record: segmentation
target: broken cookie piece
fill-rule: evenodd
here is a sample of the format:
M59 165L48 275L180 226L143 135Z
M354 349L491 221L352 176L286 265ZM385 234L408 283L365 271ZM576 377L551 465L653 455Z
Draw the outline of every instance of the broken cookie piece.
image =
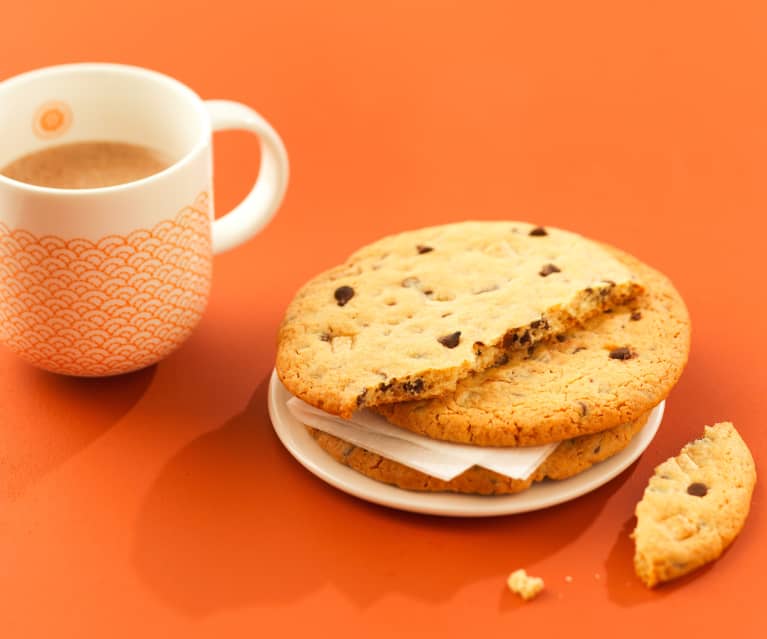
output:
M731 423L721 423L705 428L704 436L686 445L678 456L668 459L656 468L642 499L636 507L637 525L632 535L636 546L634 561L636 573L648 587L682 576L719 557L741 530L748 514L756 476L754 461L748 448Z

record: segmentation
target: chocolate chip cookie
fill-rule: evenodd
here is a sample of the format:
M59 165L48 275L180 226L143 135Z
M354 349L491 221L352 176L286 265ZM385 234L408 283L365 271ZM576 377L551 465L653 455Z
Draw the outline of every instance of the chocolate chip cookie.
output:
M434 492L450 492L489 495L500 495L517 493L526 490L534 483L546 479L561 480L571 477L616 454L625 448L634 436L647 423L648 413L635 421L612 429L562 442L528 479L513 479L480 467L473 467L450 481L441 480L312 428L308 429L320 446L339 462L373 479L408 490Z
M610 253L643 282L646 290L631 303L602 313L581 327L561 332L551 341L510 354L506 363L460 380L454 391L437 398L384 405L374 409L395 425L436 439L487 446L520 446L539 445L598 431L634 420L665 399L678 380L687 361L690 344L690 322L684 302L668 278L636 259L611 248Z
M636 507L637 524L632 536L635 541L634 565L637 574L648 587L686 574L719 557L741 530L748 514L756 476L754 461L748 448L731 423L721 423L706 428L703 437L686 445L678 456L668 459L656 468L642 499Z
M348 418L357 407L382 405L412 399L441 396L454 391L458 380L494 365L516 351L526 354L540 341L555 335L566 335L578 323L631 299L642 289L637 277L604 248L574 233L517 222L467 222L417 230L382 239L356 252L344 264L323 273L304 286L289 306L279 332L276 370L284 385L299 398L327 412Z

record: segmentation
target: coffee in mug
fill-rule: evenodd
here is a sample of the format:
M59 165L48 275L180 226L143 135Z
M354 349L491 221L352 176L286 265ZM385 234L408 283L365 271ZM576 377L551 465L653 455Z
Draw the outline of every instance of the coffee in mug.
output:
M147 146L127 143L95 141L55 145L24 155L12 161L0 170L0 174L15 180L38 186L67 189L101 188L136 181L155 174L167 168L173 163L167 154Z

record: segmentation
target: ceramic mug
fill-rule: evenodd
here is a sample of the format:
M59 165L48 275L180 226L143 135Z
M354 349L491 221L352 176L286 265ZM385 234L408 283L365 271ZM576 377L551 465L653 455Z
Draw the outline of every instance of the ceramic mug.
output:
M205 101L179 81L153 71L115 64L75 64L40 69L0 82L0 167L19 157L54 144L87 141L123 142L156 148L169 154L174 164L157 174L132 182L102 188L64 189L33 186L0 175L0 340L25 360L48 371L79 376L101 376L125 373L151 365L168 355L189 336L204 311L211 287L212 255L232 248L256 234L270 221L282 200L288 180L288 162L284 146L275 130L251 108L231 101ZM255 134L261 141L261 167L253 188L239 205L219 220L213 220L211 131L243 129Z

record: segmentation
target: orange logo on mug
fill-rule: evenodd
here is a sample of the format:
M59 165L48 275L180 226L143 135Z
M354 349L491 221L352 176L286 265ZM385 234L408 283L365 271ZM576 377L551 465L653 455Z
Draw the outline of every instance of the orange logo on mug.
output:
M160 223L150 230L136 230L125 236L110 235L98 241L35 236L21 229L9 229L0 222L0 340L27 361L54 372L83 376L113 375L139 369L162 359L185 340L199 320L206 304L211 283L212 263L211 230L207 192L171 219Z
M70 108L66 103L59 101L52 101L44 104L38 108L34 116L33 125L33 129L36 135L41 138L47 139L60 136L66 132L70 126L72 121L72 113Z

